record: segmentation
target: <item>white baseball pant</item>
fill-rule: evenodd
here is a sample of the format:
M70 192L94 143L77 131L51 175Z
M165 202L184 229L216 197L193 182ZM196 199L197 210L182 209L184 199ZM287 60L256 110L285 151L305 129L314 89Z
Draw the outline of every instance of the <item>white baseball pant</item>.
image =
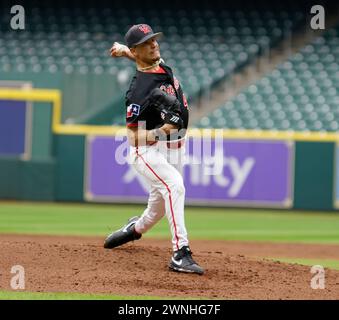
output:
M143 234L151 228L166 214L169 223L172 236L172 244L174 252L182 247L188 245L187 233L185 225L184 215L185 193L185 189L182 174L182 168L184 163L185 151L184 139L170 142L160 141L150 146L134 147L130 147L130 162L139 174L143 176L150 186L150 192L147 207L135 225L136 232Z

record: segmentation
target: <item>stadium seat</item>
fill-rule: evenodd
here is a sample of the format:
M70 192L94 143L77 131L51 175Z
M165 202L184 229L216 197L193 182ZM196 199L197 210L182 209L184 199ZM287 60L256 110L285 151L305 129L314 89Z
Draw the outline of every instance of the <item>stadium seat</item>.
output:
M0 57L10 57L10 61L0 58L1 77L6 79L6 73L14 69L22 73L31 70L42 74L60 72L66 75L77 74L98 74L115 75L122 67L130 72L133 65L130 61L109 58L108 51L114 40L122 42L127 28L134 23L149 22L155 30L161 30L165 35L161 41L162 54L166 61L173 67L189 98L193 98L208 90L220 81L248 64L270 45L274 45L284 38L284 32L290 32L298 26L305 15L298 6L291 3L283 12L268 0L263 0L258 10L248 10L235 0L228 1L226 6L218 2L217 7L212 1L205 1L202 9L197 8L193 1L182 4L180 11L170 7L159 10L150 6L146 11L133 6L127 8L125 1L101 2L92 3L86 0L82 3L62 0L39 6L35 2L25 5L25 10L30 19L25 32L17 33L18 38L13 39L13 33L5 27L6 13L0 13ZM314 43L305 49L302 54L312 52L313 56L298 68L304 69L312 65L311 71L324 71L329 63L335 63L335 55L332 51L338 43L330 42L324 37L322 41L326 41L326 52L315 53L318 43ZM73 103L65 99L65 112L71 108ZM311 75L306 74L302 78L302 82ZM112 95L117 92L117 88L112 88Z
M245 89L232 99L213 112L210 117L205 117L196 123L196 127L207 127L226 128L218 125L221 123L219 110L226 111L221 114L227 118L226 123L228 128L234 128L237 123L239 128L252 129L256 127L262 129L296 130L307 131L338 131L339 123L339 97L338 93L339 87L339 67L338 62L339 26L329 30L322 36L317 38L294 55L288 60L280 64L276 69ZM237 122L233 121L235 113L237 117ZM215 121L215 114L217 117L218 121Z

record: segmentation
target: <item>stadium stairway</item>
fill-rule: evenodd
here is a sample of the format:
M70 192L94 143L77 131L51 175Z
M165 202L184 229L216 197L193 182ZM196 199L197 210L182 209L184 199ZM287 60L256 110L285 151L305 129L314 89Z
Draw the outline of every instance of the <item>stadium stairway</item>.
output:
M302 28L271 51L267 56L263 55L259 57L250 65L234 76L231 81L225 81L217 87L205 101L199 102L209 108L193 108L199 112L195 112L191 118L193 125L199 127L206 127L251 129L310 130L327 130L334 131L338 129L335 119L337 113L324 116L331 108L331 104L335 110L336 97L338 88L337 79L338 66L335 62L339 60L337 53L337 39L338 27L334 28L339 22L339 8L328 15L326 22L326 30L313 30L307 27ZM309 101L307 95L316 99L323 88L317 88L307 69L313 69L314 74L318 71L324 72L329 71L329 75L322 74L323 79L315 79L321 81L325 80L325 86L329 95L322 100L330 102L330 108L324 106L320 108L323 115L318 118L315 114L314 107L308 106L300 115L307 120L299 119L289 121L289 115L283 115L283 110L286 105L281 107L275 106L278 110L278 118L281 117L282 122L272 120L270 115L266 118L268 125L264 126L260 120L252 119L250 124L245 118L252 118L262 110L255 110L260 99L258 95L250 101L245 100L241 110L237 109L239 105L231 107L233 102L243 98L241 94L249 94L256 84L267 81L266 77L276 73L278 84L284 82L283 75L279 80L279 68L283 70L296 68L296 73L306 71L305 77L309 79L311 87L305 92L298 80L294 80L294 85L297 84L298 89L292 90L292 94L298 94L295 98L299 104L298 95L304 94L303 99ZM272 88L266 88L269 97L276 90L286 92L279 95L282 100L288 91L288 87ZM229 124L224 118L229 118L234 116L236 123ZM298 107L293 107L295 112L294 117L299 118ZM242 110L250 112L241 120ZM221 112L225 107L231 113ZM320 123L327 117L327 124ZM322 64L323 53L327 54ZM288 61L288 57L292 59L292 66ZM321 48L328 43L327 49ZM287 71L282 71L286 76ZM285 81L293 80L293 77ZM312 63L317 63L313 67ZM256 93L260 94L260 89ZM328 52L319 52L323 50Z
M338 92L339 86L339 66L337 62L339 58L338 46L339 36L339 24L314 39L287 60L279 64L274 70L245 88L233 98L225 102L208 116L202 118L195 124L200 127L281 130L314 131L339 131L339 96Z

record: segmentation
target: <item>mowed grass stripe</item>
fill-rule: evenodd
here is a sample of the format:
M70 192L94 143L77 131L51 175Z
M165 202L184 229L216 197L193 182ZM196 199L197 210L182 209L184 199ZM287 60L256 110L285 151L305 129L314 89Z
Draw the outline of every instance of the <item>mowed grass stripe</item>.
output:
M339 270L339 260L325 259L317 259L297 258L284 258L274 257L272 258L266 258L271 260L276 261L284 262L294 264L299 264L309 266L319 265L324 267L325 269L327 268L337 270Z
M316 243L339 243L339 213L317 212L306 212L275 210L216 208L192 208L186 208L185 220L191 239L201 239L257 241ZM104 236L110 231L121 227L129 217L141 214L145 207L140 205L113 205L79 204L37 203L0 203L0 233L7 233L45 234L62 235L89 235ZM165 217L145 236L151 238L169 238L169 226Z

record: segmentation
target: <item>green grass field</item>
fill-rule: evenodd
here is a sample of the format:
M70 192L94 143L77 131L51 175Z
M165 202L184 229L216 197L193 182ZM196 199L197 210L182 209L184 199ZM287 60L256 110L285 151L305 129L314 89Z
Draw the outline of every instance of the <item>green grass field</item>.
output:
M280 242L306 243L339 244L339 213L319 212L302 212L278 210L272 210L221 208L186 208L186 224L190 232L190 239L197 239ZM142 214L144 207L139 205L116 205L82 204L30 203L16 203L0 202L0 233L37 234L104 236L113 229L120 228L130 216ZM45 294L21 292L0 292L0 299L82 299L86 300L99 299L156 299L156 297L122 297L103 295L89 295L58 293ZM339 269L339 260L326 260L268 257L268 258L285 262L302 264L306 265L321 264L325 267ZM167 220L163 219L145 236L151 238L170 238Z
M279 261L289 263L294 263L304 265L312 266L321 264L324 268L328 268L332 269L339 270L339 260L323 259L319 260L315 259L295 258L270 258L275 261Z
M209 239L255 241L286 242L313 243L339 243L339 213L317 212L300 212L276 210L208 208L186 208L186 225L190 231L190 239ZM52 234L57 235L94 235L101 236L105 235L113 229L120 228L130 216L142 214L144 207L137 205L105 205L83 204L7 203L0 203L0 233ZM146 236L151 237L169 238L169 231L166 219L162 219Z

